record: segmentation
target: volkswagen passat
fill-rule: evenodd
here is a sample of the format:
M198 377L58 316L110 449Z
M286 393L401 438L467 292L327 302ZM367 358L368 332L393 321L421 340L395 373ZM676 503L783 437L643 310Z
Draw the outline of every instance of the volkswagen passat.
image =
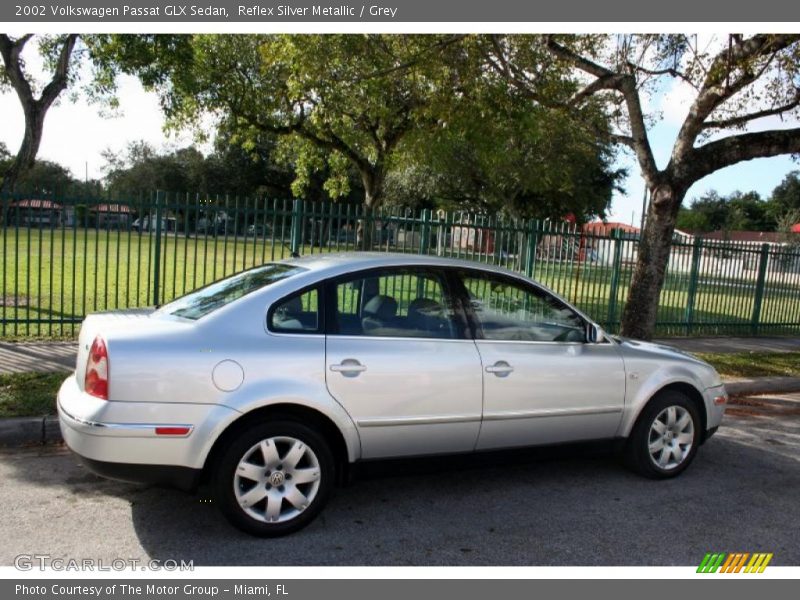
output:
M192 489L205 474L211 479L216 502L232 524L254 535L284 535L305 526L318 514L350 463L372 459L468 452L589 440L618 439L629 466L645 476L664 479L681 473L720 424L727 397L718 374L708 364L669 347L611 337L577 309L535 281L499 268L425 256L356 253L314 256L271 263L229 277L156 309L91 314L82 324L76 372L65 381L57 397L61 427L66 444L97 474L125 480L164 483Z

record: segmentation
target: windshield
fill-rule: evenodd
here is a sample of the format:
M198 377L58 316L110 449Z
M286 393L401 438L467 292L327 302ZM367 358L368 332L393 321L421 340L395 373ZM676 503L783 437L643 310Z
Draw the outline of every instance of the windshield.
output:
M211 284L173 301L160 308L157 312L195 320L199 319L224 306L250 293L307 270L293 265L270 263L263 266L248 270Z

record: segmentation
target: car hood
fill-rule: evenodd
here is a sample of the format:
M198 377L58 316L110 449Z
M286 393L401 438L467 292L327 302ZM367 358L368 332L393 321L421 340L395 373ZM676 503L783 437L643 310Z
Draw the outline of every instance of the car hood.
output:
M629 349L677 359L687 359L704 364L709 364L692 354L673 346L666 344L652 342L648 342L619 336L613 336L613 338L624 349Z

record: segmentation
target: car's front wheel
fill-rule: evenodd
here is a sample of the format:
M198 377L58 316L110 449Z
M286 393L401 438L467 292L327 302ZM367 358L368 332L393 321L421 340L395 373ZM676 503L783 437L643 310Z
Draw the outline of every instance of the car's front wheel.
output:
M676 476L687 468L695 456L700 441L701 423L695 404L684 394L676 390L668 390L661 393L646 406L636 423L627 444L625 459L629 467L641 474L653 478L661 479Z
M335 469L333 456L326 440L315 430L295 421L276 421L253 426L238 436L223 453L215 474L214 489L215 500L231 524L250 534L265 537L286 535L304 527L312 521L322 509L332 491Z

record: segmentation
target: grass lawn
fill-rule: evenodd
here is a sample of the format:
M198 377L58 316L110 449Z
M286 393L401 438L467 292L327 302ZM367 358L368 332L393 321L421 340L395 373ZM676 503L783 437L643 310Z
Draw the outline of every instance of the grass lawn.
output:
M16 373L0 375L0 418L49 415L56 413L56 394L61 384L66 377L67 373Z
M723 377L746 377L787 376L800 377L800 352L744 352L742 353L698 353L697 356L713 365Z
M175 231L163 236L157 245L155 234L111 230L0 228L0 337L7 339L74 338L83 315L97 311L153 305L156 245L161 258L158 265L159 298L162 303L237 271L289 256L287 227L275 227L276 239L250 236L186 236ZM692 311L688 310L690 279L688 272L668 271L659 305L657 335L751 335L756 283L751 279L730 276L702 276L696 283ZM614 279L613 268L600 263L537 258L533 277L556 291L612 331L617 329L632 274L632 266L624 261L616 282L616 301L611 301ZM800 274L786 273L767 281L761 309L761 334L780 334L800 330ZM353 244L336 243L322 247L302 246L302 255L349 250ZM494 256L462 254L465 259L494 262ZM417 252L418 246L392 247L394 251ZM516 257L501 261L512 268L519 268ZM686 324L691 311L693 327L690 332Z

